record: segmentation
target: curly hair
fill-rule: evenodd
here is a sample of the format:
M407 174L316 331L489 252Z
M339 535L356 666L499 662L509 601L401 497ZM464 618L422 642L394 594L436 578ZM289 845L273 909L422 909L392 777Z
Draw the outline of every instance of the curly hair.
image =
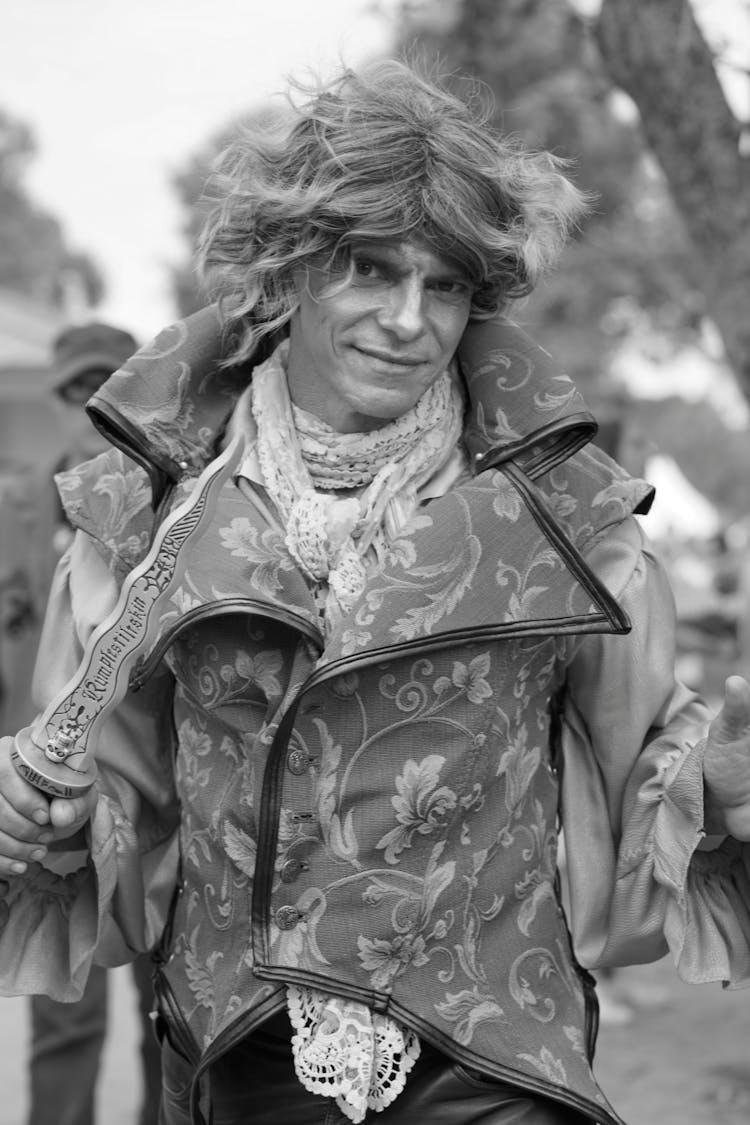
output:
M347 69L329 85L302 89L307 98L270 127L243 130L223 154L212 180L217 202L208 216L199 243L198 270L209 296L218 301L225 327L234 340L228 363L247 360L262 337L277 331L289 320L297 306L296 278L304 268L346 264L352 243L362 239L417 240L464 270L473 287L472 318L490 317L512 299L527 295L558 255L572 227L585 209L585 197L560 170L564 162L545 151L530 151L516 138L499 135L490 125L491 105L476 82L465 100L398 60L376 62L355 73Z

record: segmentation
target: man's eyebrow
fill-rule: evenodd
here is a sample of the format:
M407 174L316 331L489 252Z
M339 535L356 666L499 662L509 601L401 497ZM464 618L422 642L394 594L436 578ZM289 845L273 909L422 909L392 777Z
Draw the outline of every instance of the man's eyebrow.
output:
M359 239L352 242L350 250L351 253L364 252L371 254L379 253L390 256L399 254L400 243L396 241L372 239Z
M362 238L356 240L351 243L350 253L366 253L374 257L379 256L385 259L392 260L399 257L402 244L400 240ZM449 258L442 259L438 258L428 272L430 277L458 279L466 280L470 279L469 271L459 262Z
M448 276L454 278L460 278L468 280L469 276L469 272L464 266L457 262L447 260L440 263L434 272L440 276Z

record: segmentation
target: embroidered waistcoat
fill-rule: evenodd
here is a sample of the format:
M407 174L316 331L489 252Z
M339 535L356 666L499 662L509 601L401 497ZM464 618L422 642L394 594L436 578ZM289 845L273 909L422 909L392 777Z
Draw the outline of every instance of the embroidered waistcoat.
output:
M237 489L232 458L202 536L187 544L184 571L153 652L130 677L134 691L162 658L174 672L175 769L182 808L181 881L166 942L159 994L173 1033L202 1069L284 1003L284 983L295 981L354 998L391 1015L467 1066L576 1106L598 1121L617 1121L593 1079L589 981L574 961L556 882L558 783L553 752L555 704L577 634L628 631L628 620L585 563L586 552L613 526L648 502L648 490L590 445L593 423L572 387L514 327L506 325L477 353L466 347L460 358L471 401L465 437L477 474L420 508L350 612L324 644L314 592L291 558L271 504ZM94 402L99 423L147 467L154 491L164 492L159 473L178 480L164 493L166 510L190 488L184 467L210 459L220 409L200 411L200 393L210 386L203 361L185 360L186 328L176 327L178 338L139 353ZM91 533L116 571L126 572L148 545L151 521L145 472L116 451L59 482L72 519ZM155 356L173 363L173 394L161 385L162 419L139 415L127 386L152 362ZM106 484L95 494L85 487L88 472Z

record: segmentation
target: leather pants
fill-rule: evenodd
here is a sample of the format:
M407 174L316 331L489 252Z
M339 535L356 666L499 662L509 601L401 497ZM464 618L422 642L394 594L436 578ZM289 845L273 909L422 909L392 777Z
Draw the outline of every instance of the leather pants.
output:
M226 1054L211 1068L201 1102L204 1120L212 1125L315 1125L351 1125L334 1100L308 1093L295 1076L291 1051L291 1026L285 1012L274 1016L249 1038ZM563 1105L469 1071L423 1042L420 1057L407 1079L405 1089L383 1112L367 1112L366 1125L524 1125L591 1125L590 1119ZM191 1125L190 1101L193 1067L164 1039L162 1056L163 1088L160 1125Z

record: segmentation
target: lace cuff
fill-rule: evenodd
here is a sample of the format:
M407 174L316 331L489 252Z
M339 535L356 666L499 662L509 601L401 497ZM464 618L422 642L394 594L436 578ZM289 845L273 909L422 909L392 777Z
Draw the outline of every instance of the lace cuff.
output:
M0 881L0 995L45 994L60 1002L80 1000L88 973L91 954L97 940L97 912L94 882L90 867L86 866L67 875L59 875L36 863L29 863L27 874Z
M390 1018L370 1011L366 1005L326 994L311 988L287 985L287 1006L293 1028L292 1047L296 1073L303 1086L312 1093L335 1099L342 1112L354 1123L362 1122L368 1109L381 1111L391 1104L403 1089L408 1075L420 1054L420 1043L415 1033L398 1025Z

